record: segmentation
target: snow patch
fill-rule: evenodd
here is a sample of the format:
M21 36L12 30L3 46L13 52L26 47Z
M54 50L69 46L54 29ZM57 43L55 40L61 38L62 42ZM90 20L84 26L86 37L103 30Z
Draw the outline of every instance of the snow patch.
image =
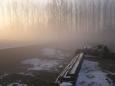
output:
M17 83L12 83L6 86L29 86L27 84L23 84Z
M60 64L59 63L58 60L53 60L49 59L51 60L46 59L42 59L35 58L31 59L27 59L21 62L23 63L21 64L30 65L32 66L27 69L30 70L48 70L55 69L56 71L56 66Z
M71 83L67 82L63 82L63 84L62 82L60 86L73 86Z
M84 60L84 61L81 68L78 79L77 84L76 86L113 86L113 84L111 80L107 77L107 74L102 71L98 65L98 63L97 62L87 61L89 60Z

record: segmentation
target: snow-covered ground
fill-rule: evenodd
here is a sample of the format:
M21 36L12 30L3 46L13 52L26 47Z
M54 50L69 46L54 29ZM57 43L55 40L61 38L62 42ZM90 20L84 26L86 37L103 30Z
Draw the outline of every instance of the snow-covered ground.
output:
M26 84L15 83L17 82L13 83L11 83L6 86L29 86Z
M81 68L78 79L77 84L76 86L114 86L111 80L108 78L106 73L102 71L100 67L99 67L97 62L90 61L88 60L84 60L84 61Z
M57 67L60 68L64 67L63 66L63 62L66 56L67 58L68 54L60 50L51 48L45 48L41 49L41 51L42 55L46 58L39 58L39 55L38 58L33 58L35 57L29 58L28 58L24 60L21 62L23 65L27 65L28 66L27 70L29 71L30 70L49 70L53 69L53 71L57 71Z
M21 62L23 63L21 64L30 65L30 67L28 67L28 70L49 70L54 69L56 72L56 66L60 65L59 64L58 60L53 60L49 59L51 60L45 59L34 58L30 59L27 59Z
M60 86L73 86L71 83L67 82L63 82Z

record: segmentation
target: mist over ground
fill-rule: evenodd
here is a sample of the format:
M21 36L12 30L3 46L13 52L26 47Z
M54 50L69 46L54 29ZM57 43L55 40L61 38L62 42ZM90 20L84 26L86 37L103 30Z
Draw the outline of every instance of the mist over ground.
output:
M0 1L0 48L14 47L19 46L24 46L38 44L51 44L60 46L75 48L78 46L88 45L101 44L106 44L111 47L113 48L115 47L114 43L114 39L115 35L114 36L115 28L115 23L114 25L115 19L115 10L114 12L115 6L115 1L113 0L43 0L45 1L39 0L3 0L5 1Z

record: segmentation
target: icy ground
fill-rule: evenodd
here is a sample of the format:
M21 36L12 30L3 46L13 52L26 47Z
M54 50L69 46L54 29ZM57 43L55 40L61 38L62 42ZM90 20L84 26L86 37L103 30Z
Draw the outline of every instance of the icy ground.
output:
M23 65L27 65L29 67L27 69L28 71L33 70L51 70L56 71L59 69L57 68L62 68L63 66L63 62L66 56L67 57L68 56L67 53L64 52L60 50L51 48L44 48L42 49L41 50L42 56L46 57L44 58L38 58L40 57L36 58L32 57L33 58L28 58L24 60L21 62Z
M88 60L84 60L84 61L81 68L78 79L77 84L76 86L115 86L111 83L113 82L108 78L106 73L102 71L103 70L99 67L97 62L93 62Z
M26 65L30 65L30 67L28 67L28 70L49 70L54 69L56 72L56 68L55 67L59 65L59 64L58 60L51 60L43 59L35 58L31 58L33 59L28 59L23 61L22 63Z

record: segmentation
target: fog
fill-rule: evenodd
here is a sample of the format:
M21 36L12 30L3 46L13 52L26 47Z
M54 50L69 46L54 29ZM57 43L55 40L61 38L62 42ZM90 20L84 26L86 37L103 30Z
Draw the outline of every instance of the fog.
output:
M106 44L109 46L114 47L114 41L115 23L114 25L115 19L115 10L114 12L115 6L115 0L0 0L0 46L1 48L8 47L18 46L34 44L50 44L64 46L70 46L75 48L77 46L89 45L100 44Z

